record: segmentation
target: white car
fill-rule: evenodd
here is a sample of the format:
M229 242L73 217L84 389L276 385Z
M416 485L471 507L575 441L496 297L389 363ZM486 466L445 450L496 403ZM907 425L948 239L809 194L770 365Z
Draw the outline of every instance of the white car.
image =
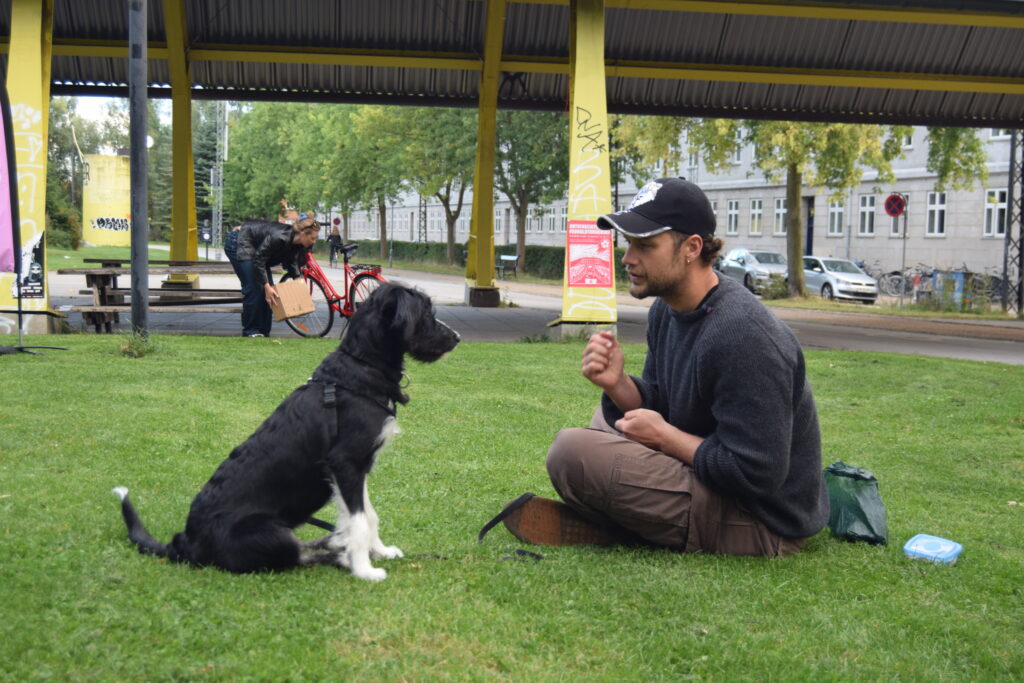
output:
M729 251L717 267L725 275L742 283L751 291L760 291L769 283L772 277L785 278L787 273L786 259L780 252L773 250L737 248Z
M873 304L878 297L878 288L876 280L868 275L850 260L838 258L805 256L803 261L805 284L808 290L819 294L825 299L845 299L861 301L866 304Z

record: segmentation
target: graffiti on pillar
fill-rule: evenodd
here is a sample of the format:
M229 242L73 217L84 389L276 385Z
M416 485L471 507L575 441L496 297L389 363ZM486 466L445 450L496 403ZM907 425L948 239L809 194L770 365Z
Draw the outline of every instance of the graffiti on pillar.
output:
M41 132L42 115L40 111L24 104L12 104L11 115L15 150L18 154L17 180L22 248L22 268L18 276L21 286L21 298L26 299L42 299L45 295L44 263L45 265L43 230L41 226L42 200L42 194L45 190L44 168L46 151ZM16 295L17 285L17 281L12 288L12 298Z
M576 107L575 126L575 138L577 142L578 160L571 172L571 176L574 180L574 189L570 197L570 214L581 219L595 219L606 211L607 198L600 189L605 183L601 182L607 162L602 162L602 156L606 151L604 140L605 132L602 126L594 122L592 112L582 107Z
M99 217L91 220L91 227L95 230L103 230L117 232L126 232L130 230L130 223L127 218L105 217Z

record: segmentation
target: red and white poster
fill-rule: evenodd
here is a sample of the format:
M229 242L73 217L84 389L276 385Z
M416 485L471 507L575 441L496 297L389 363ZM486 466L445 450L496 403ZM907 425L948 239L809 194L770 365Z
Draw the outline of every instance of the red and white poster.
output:
M567 273L566 283L568 287L602 287L607 288L613 286L613 243L610 231L598 228L595 221L568 220L566 243Z

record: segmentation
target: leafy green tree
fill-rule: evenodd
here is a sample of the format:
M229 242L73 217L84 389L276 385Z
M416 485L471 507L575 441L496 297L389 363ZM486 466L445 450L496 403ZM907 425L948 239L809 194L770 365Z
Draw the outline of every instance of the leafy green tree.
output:
M224 182L223 199L225 212L233 222L257 218L272 220L277 218L281 200L288 197L289 186L298 170L288 162L289 145L295 128L295 118L309 105L294 103L266 103L260 102L242 107L229 121L230 143L228 158L224 166Z
M343 226L342 239L348 241L351 216L360 207L360 199L363 195L362 185L364 176L363 160L358 158L359 146L355 139L353 117L358 108L353 105L327 105L316 108L311 126L305 131L313 136L306 145L308 158L318 158L319 180L325 203L332 209L341 210Z
M55 97L50 99L49 112L49 134L47 156L46 210L48 244L54 246L77 249L81 241L81 195L84 178L84 169L75 140L83 147L83 152L93 152L99 144L99 131L95 124L78 116L76 98Z
M784 176L786 185L788 288L791 296L806 296L803 274L804 222L802 207L802 189L804 185L825 187L838 197L862 182L865 167L877 171L876 183L885 183L894 180L891 162L902 154L902 138L911 132L911 127L834 123L704 119L691 128L691 141L703 148L705 162L711 170L725 166L739 141L753 143L753 166L762 171L768 182L778 182Z
M692 120L678 117L625 115L614 117L612 125L613 144L611 157L613 162L613 182L616 177L614 169L618 167L621 178L630 177L637 187L656 177L657 169L661 169L661 177L677 175L682 164L683 155L687 152L685 141L687 126Z
M399 173L420 196L432 196L438 199L445 213L446 226L447 258L449 265L454 264L456 224L463 210L465 195L472 182L474 170L476 127L476 112L468 109L394 107L373 110L373 136L398 149Z
M495 185L509 200L516 220L518 271L525 272L525 228L530 205L549 202L564 196L568 185L568 120L564 112L499 111L497 117L497 139Z
M210 172L216 162L217 142L217 119L219 112L220 102L212 101L194 101L192 109L192 130L195 198L197 224L201 226L205 224L213 225L212 189Z
M927 170L937 174L936 191L943 191L949 184L954 189L969 189L976 183L984 183L988 176L987 157L984 144L974 128L932 127L927 131L928 155Z
M350 149L359 174L360 204L368 209L376 208L379 218L380 258L386 258L388 241L387 204L395 202L406 187L403 174L401 148L387 135L381 135L381 119L390 115L390 111L381 106L361 106L353 115L352 135L345 145Z
M778 183L785 177L787 204L787 241L788 285L791 295L806 296L803 277L802 258L804 232L801 194L804 185L825 187L838 196L862 182L864 167L875 169L879 184L893 179L891 162L902 153L901 138L910 132L910 127L827 123L721 119L669 119L662 117L630 117L626 125L626 139L644 162L634 167L636 182L642 182L656 162L662 162L664 175L677 174L685 155L699 152L706 167L713 172L730 164L739 144L752 143L754 151L753 167L761 171L769 182Z

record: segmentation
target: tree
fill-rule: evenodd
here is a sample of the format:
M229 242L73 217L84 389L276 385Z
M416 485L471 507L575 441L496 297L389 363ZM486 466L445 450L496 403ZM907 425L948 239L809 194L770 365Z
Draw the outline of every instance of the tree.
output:
M984 183L988 176L987 159L984 145L974 128L930 127L927 132L928 154L927 170L937 174L936 191L943 191L948 183L955 189L969 189L977 182Z
M228 124L231 132L229 157L224 166L224 182L223 197L225 213L234 221L258 218L273 220L277 218L281 199L287 198L290 185L299 171L288 162L290 140L295 130L295 118L309 105L292 103L266 103L260 102L240 109Z
M219 101L193 101L192 122L194 181L197 225L213 224L213 210L211 192L212 188L210 172L216 162Z
M804 235L802 204L803 185L826 187L838 196L861 182L865 166L876 170L878 183L892 180L891 161L902 153L901 138L910 132L910 127L828 123L717 119L667 119L655 117L631 117L626 128L628 136L624 136L646 163L642 170L661 160L665 176L677 173L684 154L700 153L705 166L712 172L730 164L739 146L751 142L754 150L753 167L759 169L769 182L779 182L784 175L786 185L788 282L791 295L805 296L802 262Z
M398 148L401 174L421 196L434 196L439 200L445 213L446 226L447 260L449 265L454 264L456 224L462 212L465 195L473 180L475 154L476 112L464 109L402 107L376 110L373 135Z
M525 271L525 228L530 204L550 202L565 195L568 183L568 120L565 114L556 112L500 111L497 117L497 140L495 182L496 188L506 195L516 216L518 272Z
M333 105L316 109L316 125L309 128L319 139L311 141L310 150L319 148L321 155L321 184L325 200L330 207L339 209L342 214L344 240L349 240L349 224L352 214L360 205L360 198L363 194L362 185L364 174L360 165L363 161L357 158L357 145L353 144L355 140L353 117L357 109L354 105ZM325 145L323 141L329 139L331 135L335 136L332 144Z
M76 112L77 103L75 98L53 97L49 106L49 134L47 154L46 209L48 241L51 245L78 249L81 239L81 194L83 179L83 165L77 148L84 145L84 151L94 152L99 143L99 131L96 125L79 117ZM75 144L76 137L80 145Z
M397 200L404 187L400 148L387 137L380 134L380 120L391 114L383 106L362 106L354 113L352 135L346 144L352 152L355 168L360 172L361 206L377 208L379 219L380 258L387 258L388 227L387 222L387 205Z

